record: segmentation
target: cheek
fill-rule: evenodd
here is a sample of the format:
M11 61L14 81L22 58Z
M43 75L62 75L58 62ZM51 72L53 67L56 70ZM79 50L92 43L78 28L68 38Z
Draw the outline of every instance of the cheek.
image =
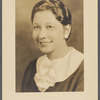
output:
M33 32L32 33L32 37L34 41L37 39L38 34L37 34Z
M62 40L64 37L64 30L58 29L54 32L53 31L54 35L53 33L51 37L56 40Z
M64 38L64 34L65 34L64 30L59 30L59 38L63 39Z
M36 46L37 42L37 35L36 35L32 33L32 37L33 41L35 44Z

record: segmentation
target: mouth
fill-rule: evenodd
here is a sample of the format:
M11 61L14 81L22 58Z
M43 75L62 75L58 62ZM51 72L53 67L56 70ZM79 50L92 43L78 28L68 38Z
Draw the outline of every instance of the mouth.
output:
M51 43L53 41L41 41L39 42L41 46L45 46Z

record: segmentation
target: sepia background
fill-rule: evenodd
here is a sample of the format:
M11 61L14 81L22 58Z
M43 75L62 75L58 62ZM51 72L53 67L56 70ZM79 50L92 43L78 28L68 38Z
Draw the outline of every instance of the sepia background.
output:
M32 39L32 29L31 18L30 20L31 16L31 12L34 5L37 1L40 1L38 0L16 0L16 9L15 13L16 17L15 16L16 20L16 37L15 35L16 41L16 91L18 92L22 91L20 90L21 88L21 83L23 76L25 70L30 61L33 60L43 54L39 52L35 46ZM83 52L83 0L62 0L67 7L70 11L72 15L72 30L71 35L67 42L69 46L73 46L74 47L78 50L82 52Z

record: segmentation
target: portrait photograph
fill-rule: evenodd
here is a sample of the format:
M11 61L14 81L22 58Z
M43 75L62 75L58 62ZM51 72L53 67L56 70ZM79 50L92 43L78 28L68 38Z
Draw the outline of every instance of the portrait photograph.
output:
M97 100L98 84L97 77L98 73L97 62L98 55L97 54L97 37L98 39L97 32L97 1L91 1L91 5L88 7L90 0L80 0L16 0L8 2L9 1L5 0L3 2L3 43L3 83L3 96L4 100L8 99L9 100L28 100L26 99L34 100L32 99L41 100L45 100L49 99L58 100L66 100L67 97L70 100Z
M84 39L83 24L84 26L83 19L83 0L75 0L77 1L69 0L37 0L39 1L33 0L24 0L24 4L23 5L23 0L19 1L16 1L16 91L27 92L64 92L71 91L69 92L76 91L84 91L84 47L83 45Z

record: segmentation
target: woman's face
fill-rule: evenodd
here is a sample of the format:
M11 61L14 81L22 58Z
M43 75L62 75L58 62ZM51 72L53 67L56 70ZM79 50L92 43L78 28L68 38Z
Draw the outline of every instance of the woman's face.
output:
M55 51L56 53L56 51L61 49L62 48L62 44L63 46L66 42L65 38L64 40L65 29L63 25L56 19L54 14L50 11L45 10L47 11L42 11L36 12L36 13L33 20L33 35L32 33L33 39L34 41L37 46L41 52L46 53L50 53Z

